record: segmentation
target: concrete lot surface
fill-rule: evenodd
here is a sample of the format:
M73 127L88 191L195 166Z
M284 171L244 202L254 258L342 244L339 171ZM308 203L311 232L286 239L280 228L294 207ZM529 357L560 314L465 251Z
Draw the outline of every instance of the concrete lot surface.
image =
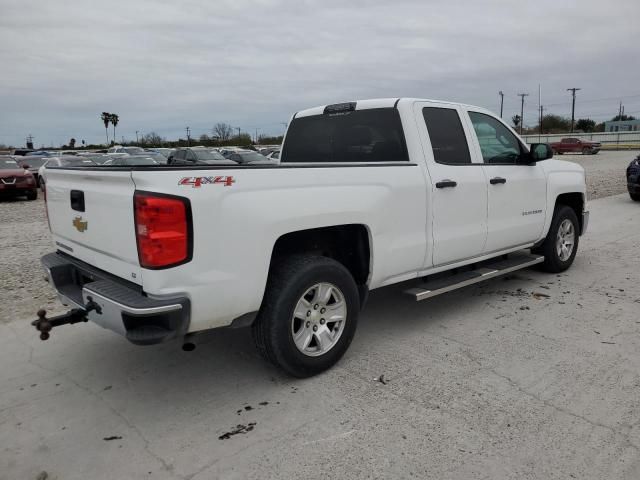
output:
M51 291L31 286L28 276L40 271L26 264L3 272L0 340L0 480L35 479L45 471L48 479L209 479L278 478L579 479L639 479L640 475L640 285L640 204L632 203L626 194L591 201L590 231L582 240L575 264L566 274L551 275L531 270L417 303L402 295L403 285L373 291L350 350L335 368L312 379L291 380L263 362L254 351L248 330L219 330L206 335L195 352L185 353L175 344L144 348L130 345L123 339L90 323L54 329L50 340L42 343L29 323L37 307L53 301ZM33 248L21 248L17 236L18 224L0 225L3 263L15 263L14 255L28 255L35 261L47 249L46 221L32 212L41 202L0 204L2 215L9 207L32 213L24 225Z

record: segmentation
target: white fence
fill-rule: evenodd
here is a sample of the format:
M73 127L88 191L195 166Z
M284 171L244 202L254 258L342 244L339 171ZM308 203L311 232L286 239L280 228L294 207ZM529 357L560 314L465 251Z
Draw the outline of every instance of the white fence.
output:
M548 143L557 142L564 138L578 138L584 140L596 141L605 145L609 145L613 146L617 145L636 144L640 144L640 130L633 132L610 132L588 133L575 133L553 134L535 134L522 136L526 143Z

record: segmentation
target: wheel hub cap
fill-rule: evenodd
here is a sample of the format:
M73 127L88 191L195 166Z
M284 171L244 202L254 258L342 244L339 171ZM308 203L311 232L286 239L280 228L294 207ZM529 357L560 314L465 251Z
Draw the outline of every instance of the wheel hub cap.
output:
M343 332L347 314L347 309L344 296L338 287L330 283L323 282L314 285L305 291L297 303L291 320L291 331L294 342L299 351L308 356L316 356L323 355L336 345Z
M556 242L556 248L559 259L564 262L570 258L573 251L575 240L575 230L573 224L570 220L566 219L561 222L558 230Z

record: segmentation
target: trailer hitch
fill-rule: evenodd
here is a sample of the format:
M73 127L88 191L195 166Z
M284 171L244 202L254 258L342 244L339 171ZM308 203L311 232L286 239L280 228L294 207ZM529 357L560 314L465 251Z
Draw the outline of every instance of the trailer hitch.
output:
M54 327L88 321L87 314L92 311L95 311L100 314L101 312L101 308L89 295L87 304L82 308L73 308L64 314L55 316L50 318L46 317L46 310L40 309L37 313L38 318L31 323L40 333L40 339L44 341L50 338L50 332Z

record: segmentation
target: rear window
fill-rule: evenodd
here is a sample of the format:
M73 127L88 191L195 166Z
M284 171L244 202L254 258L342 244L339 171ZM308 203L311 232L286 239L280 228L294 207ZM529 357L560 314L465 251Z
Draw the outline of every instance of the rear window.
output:
M395 108L378 108L296 118L290 124L280 158L281 163L350 162L393 162L409 160L399 113Z

